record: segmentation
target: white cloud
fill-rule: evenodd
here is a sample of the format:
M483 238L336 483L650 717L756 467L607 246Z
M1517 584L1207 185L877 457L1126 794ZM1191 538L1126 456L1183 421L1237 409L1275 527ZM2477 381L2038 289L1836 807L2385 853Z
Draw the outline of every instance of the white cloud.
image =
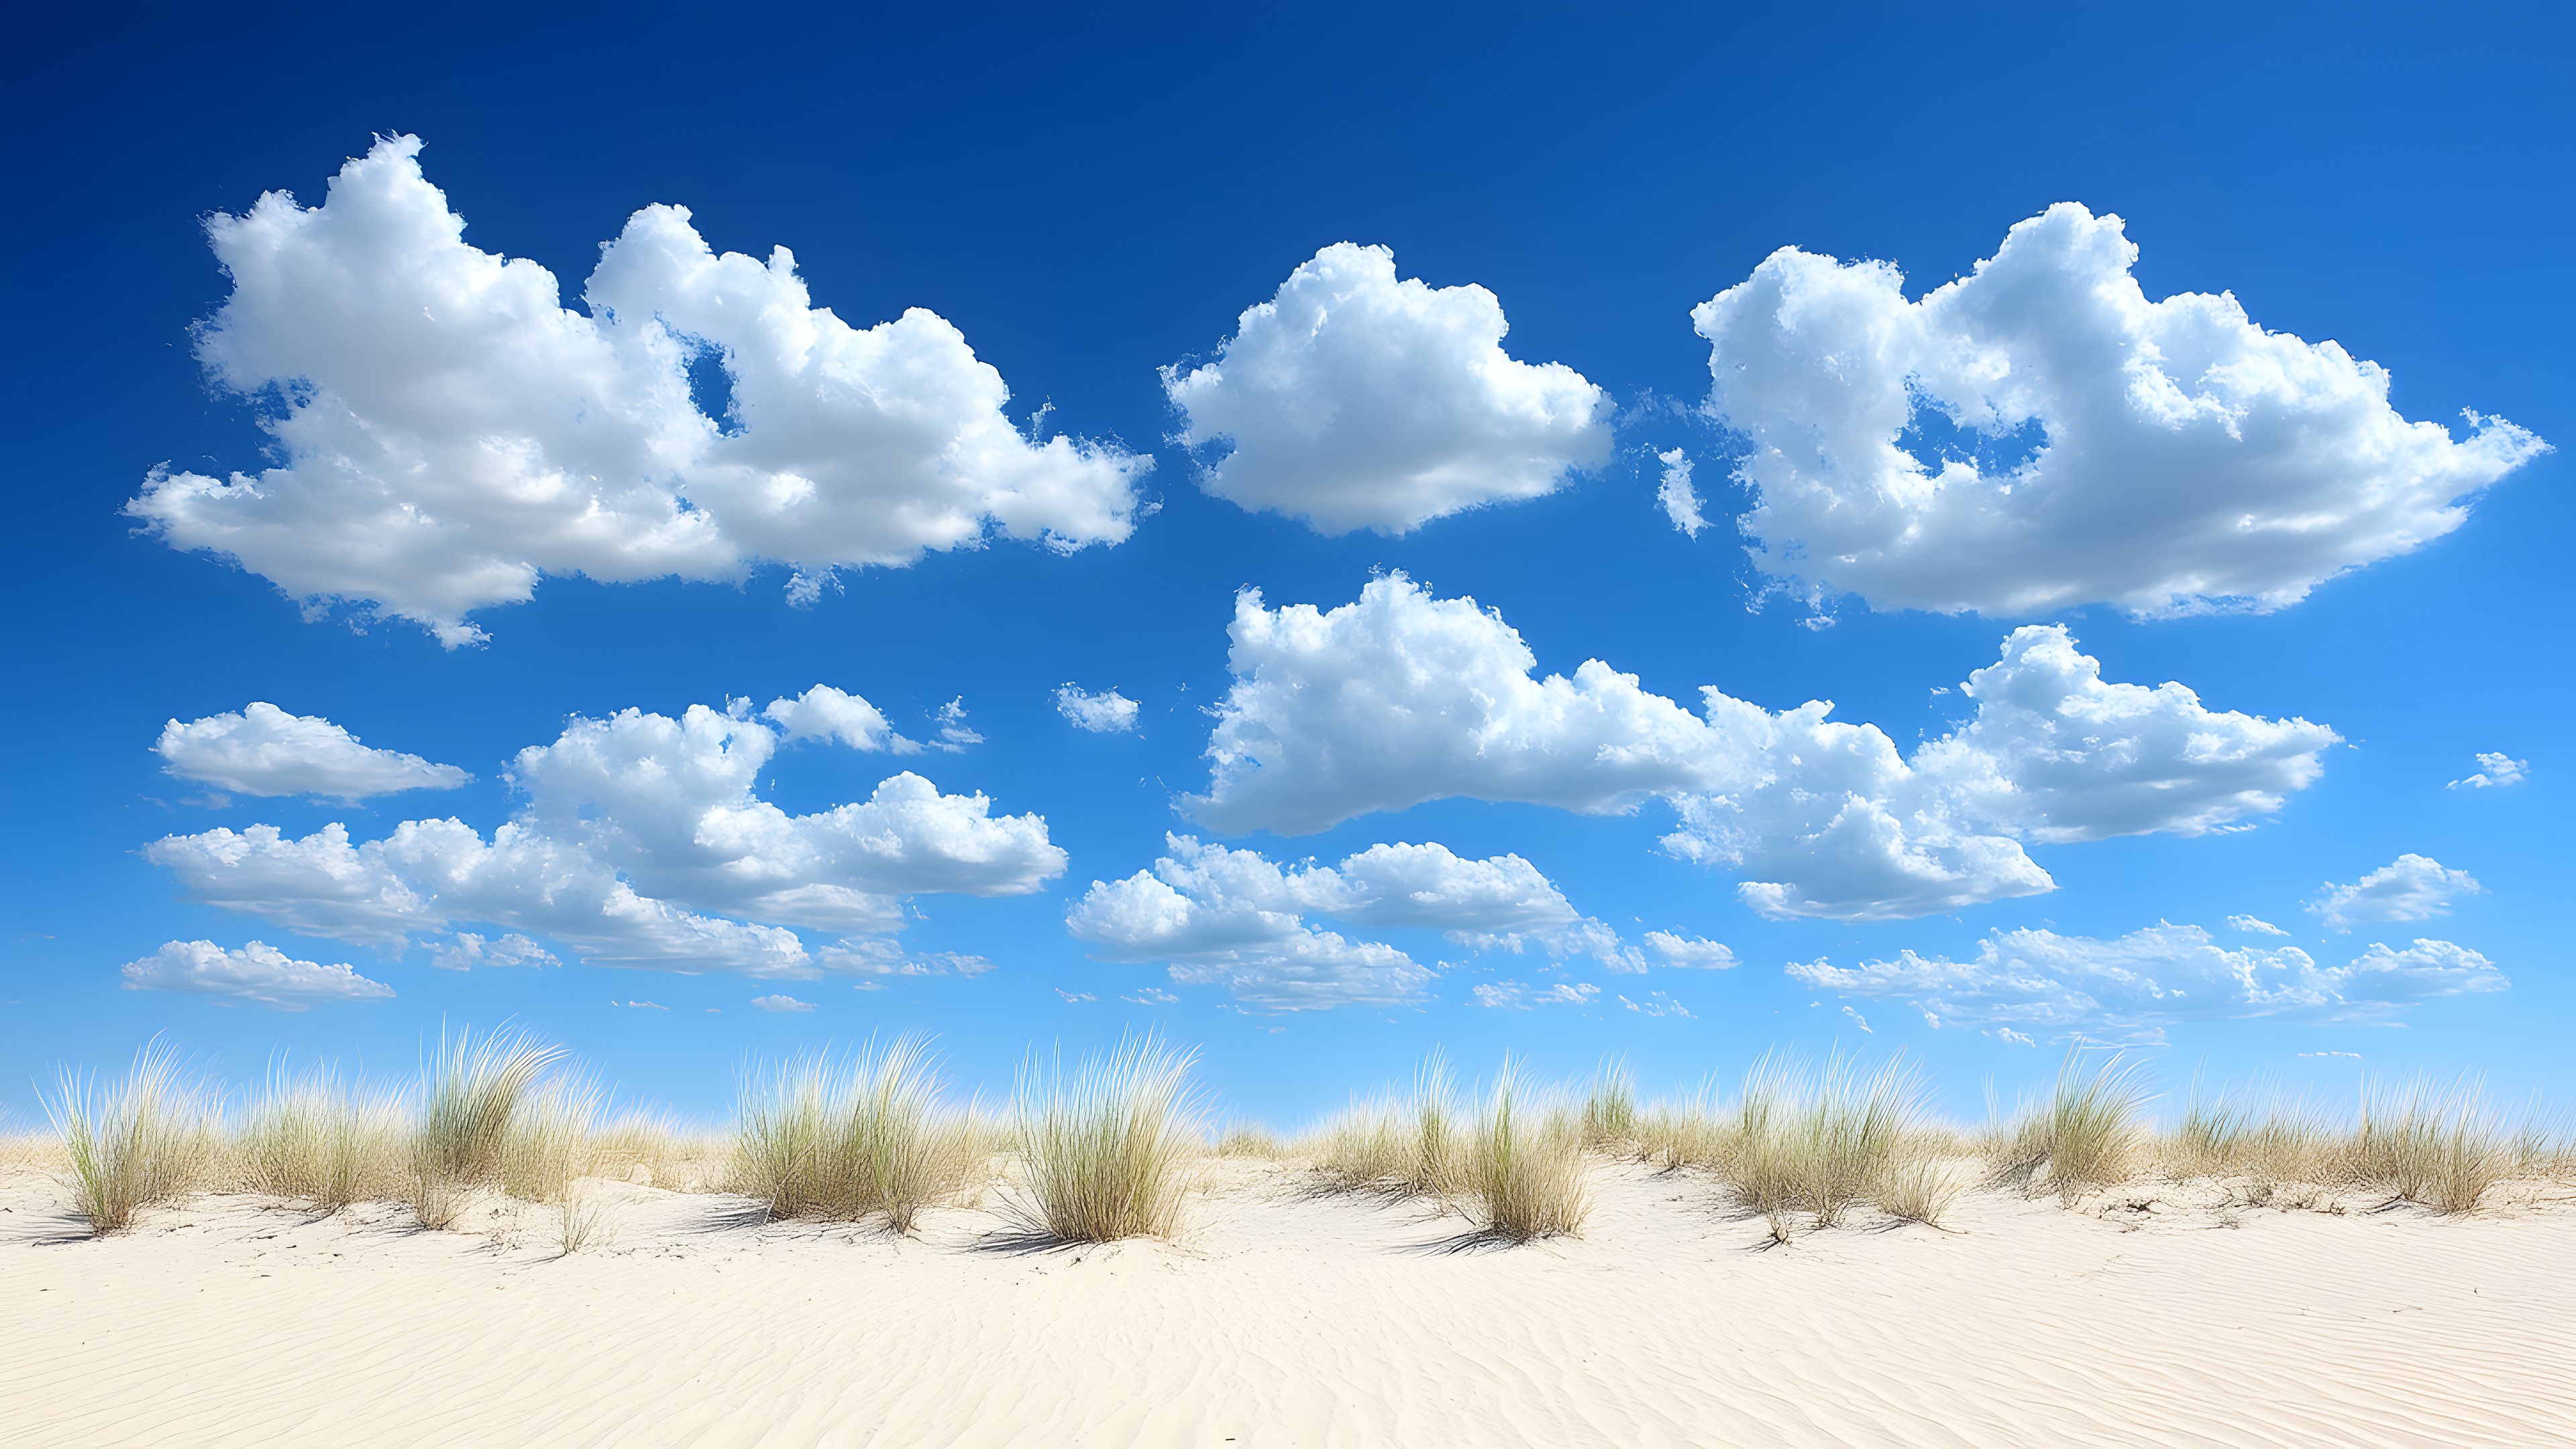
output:
M2522 783L2526 777L2529 762L2516 759L2500 752L2479 752L2474 756L2480 770L2464 778L2450 782L2445 788L2456 789L2464 786L2472 788L2508 787Z
M541 574L585 574L600 580L739 579L759 560L794 565L801 599L838 567L908 564L926 552L976 546L994 532L1063 549L1124 540L1136 513L1135 481L1151 463L1110 446L1022 436L1002 413L1009 390L949 322L921 308L862 331L815 306L785 247L763 260L710 251L681 207L646 206L604 252L575 312L547 268L466 245L463 220L420 172L418 139L397 135L343 166L318 209L271 191L245 215L213 217L207 234L235 290L200 333L199 354L218 385L284 404L268 421L282 464L228 479L156 469L128 510L173 547L227 554L299 600L348 600L427 625L450 647L483 637L470 612L530 597ZM691 394L691 363L722 366L731 402L703 412Z
M962 753L970 746L984 743L985 737L965 724L968 714L959 697L940 706L935 715L939 728L939 738L933 742L933 747L949 753Z
M2402 922L2446 916L2455 897L2483 892L2483 886L2468 872L2448 869L2429 857L2409 853L2345 886L2328 882L2308 907L2329 929L2348 933L2356 924Z
M2255 916L2244 914L2230 915L2227 920L2231 927L2241 932L2286 938L2293 934L2287 930Z
M431 964L440 969L463 971L479 966L544 968L561 964L554 955L524 935L512 933L490 942L480 934L461 932L431 942Z
M1558 983L1542 988L1517 981L1504 981L1496 983L1479 983L1472 988L1472 998L1479 1005L1487 1008L1525 1010L1543 1006L1585 1005L1598 996L1599 987L1585 983Z
M995 970L995 963L981 956L952 952L908 952L889 939L849 939L821 949L816 958L825 971L871 977L904 976L911 977L953 975L971 977ZM859 989L871 989L864 982Z
M227 950L208 940L174 941L166 942L155 954L126 964L121 970L123 988L229 996L284 1010L301 1011L318 1002L391 998L395 993L389 985L361 976L348 964L328 965L290 958L278 949L253 939L238 950Z
M2022 627L1964 687L1978 707L1968 724L1904 757L1876 726L1834 723L1823 700L1776 713L1704 686L1698 717L1598 660L1543 680L1518 632L1468 599L1438 600L1399 574L1371 581L1356 602L1323 612L1308 604L1269 609L1255 590L1239 596L1229 659L1234 677L1208 744L1212 787L1183 806L1216 830L1309 833L1362 814L1455 797L1535 803L1591 814L1624 812L1650 796L1668 800L1681 824L1663 843L1674 855L1742 873L1741 896L1766 915L1880 919L1925 914L2054 888L2022 842L2062 843L2149 832L2196 834L2268 811L2315 779L2334 732L2308 722L2208 711L2188 688L2107 683L2060 626Z
M1059 713L1077 728L1093 733L1116 733L1132 731L1136 727L1139 711L1138 703L1126 698L1114 689L1096 694L1088 692L1068 682L1057 690L1054 699Z
M242 712L217 714L189 722L170 719L154 748L172 775L255 797L308 794L349 801L409 790L455 788L473 779L466 771L409 754L365 747L345 729L319 716L296 716L266 702L252 702Z
M1025 894L1064 869L1064 856L1037 815L993 817L984 795L948 795L910 771L883 780L866 800L807 815L790 815L752 791L780 736L740 701L727 713L693 705L679 720L631 709L607 720L573 719L554 744L521 750L510 774L526 801L489 839L457 819L403 822L383 839L355 844L340 823L295 840L267 824L163 838L145 851L195 897L313 934L398 949L411 937L479 924L551 938L593 964L736 970L759 976L812 976L818 967L791 926L882 937L901 928L900 896L917 893Z
M1398 535L1431 520L1484 504L1537 497L1555 490L1569 470L1597 466L1609 454L1611 407L1603 391L1563 364L1530 365L1509 358L1500 345L1507 327L1500 301L1480 285L1433 289L1417 279L1398 282L1391 250L1343 243L1327 247L1292 273L1273 300L1247 309L1212 363L1163 371L1164 391L1186 420L1177 440L1188 447L1231 446L1202 472L1202 488L1245 507L1301 518L1329 536L1367 528Z
M620 1001L611 997L610 1002L612 1007L669 1011L668 1006L648 1000L628 1000ZM717 1009L710 1008L710 1014L715 1013Z
M2182 1021L2284 1015L2333 1020L2391 1018L2428 997L2503 989L2507 982L2482 955L2446 942L2420 941L2403 953L2375 945L2346 967L2324 968L2298 947L2223 948L2198 926L2161 923L2109 941L2032 928L1995 932L1980 943L1974 959L1962 961L1904 953L1847 970L1823 961L1790 964L1786 973L1804 984L1859 998L1903 1000L1935 1026L2017 1027L2038 1031L2158 1040L2164 1025Z
M1648 931L1644 938L1648 945L1670 965L1675 967L1720 970L1732 969L1738 962L1734 952L1722 943L1660 931Z
M1847 1004L1841 1008L1843 1014L1850 1018L1860 1030L1866 1034L1875 1034L1864 1017L1856 1010Z
M1121 998L1135 1004L1153 1006L1176 1004L1181 999L1175 994L1155 987L1144 987L1134 993L1126 995Z
M1097 882L1067 913L1070 933L1104 948L1104 959L1167 962L1177 980L1219 982L1247 1002L1283 1009L1408 999L1428 983L1432 973L1398 948L1308 925L1306 915L1326 916L1356 929L1433 929L1472 949L1520 951L1533 944L1553 956L1588 955L1614 970L1643 971L1643 960L1602 923L1580 915L1537 869L1515 854L1468 861L1437 844L1381 844L1347 857L1337 866L1304 865L1286 869L1254 852L1228 849L1174 834L1154 867L1117 882Z
M766 1012L807 1013L816 1010L815 1004L781 994L773 994L752 998L750 1004L756 1008Z
M1069 991L1060 987L1052 988L1068 1005L1096 1001L1097 997L1095 993Z
M1662 466L1658 499L1675 529L1693 538L1708 525L1702 514L1700 501L1692 481L1693 465L1684 449L1677 447L1655 455Z
M2470 414L2466 441L2391 408L2387 372L2341 348L2259 328L2232 295L2183 294L2150 303L2130 272L2138 254L2119 219L2064 202L2013 228L1999 251L1968 276L1907 302L1898 270L1882 261L1848 265L1787 247L1691 314L1711 348L1712 408L1754 443L1739 472L1759 496L1743 525L1758 565L1818 596L1850 590L1879 608L2027 615L2100 600L2149 615L2288 606L2337 573L2410 551L2460 525L2469 499L2546 446L2514 424Z
M774 699L764 708L763 717L777 724L787 740L833 740L854 749L909 754L920 752L921 745L894 732L882 713L866 699L819 683L798 697Z
M1693 1013L1669 994L1661 991L1647 992L1642 1002L1622 995L1616 998L1627 1010L1651 1017L1668 1017L1693 1020Z

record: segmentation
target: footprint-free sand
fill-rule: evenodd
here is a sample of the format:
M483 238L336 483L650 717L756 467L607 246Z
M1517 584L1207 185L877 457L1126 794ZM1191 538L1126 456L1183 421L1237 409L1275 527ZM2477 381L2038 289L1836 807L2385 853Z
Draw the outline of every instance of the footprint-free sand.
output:
M551 1212L486 1206L459 1233L412 1230L400 1209L364 1207L329 1218L234 1195L151 1212L132 1234L88 1240L53 1180L25 1170L0 1176L0 1441L15 1445L1842 1445L2576 1445L2576 1201L2538 1190L2479 1216L2225 1209L2141 1188L2105 1215L2004 1194L1971 1194L1944 1231L1917 1226L1818 1232L1776 1249L1703 1178L1603 1166L1585 1236L1508 1249L1477 1243L1421 1205L1309 1196L1293 1167L1225 1163L1194 1208L1186 1241L1052 1249L1015 1237L1001 1205L933 1212L913 1240L850 1226L761 1223L741 1199L606 1184L615 1241L564 1257Z

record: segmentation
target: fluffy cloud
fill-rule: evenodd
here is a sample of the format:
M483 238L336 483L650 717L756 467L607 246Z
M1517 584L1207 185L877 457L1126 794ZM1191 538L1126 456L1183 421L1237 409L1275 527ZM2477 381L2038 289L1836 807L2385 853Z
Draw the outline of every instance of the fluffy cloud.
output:
M1113 690L1094 694L1069 683L1059 687L1054 697L1058 712L1077 728L1093 733L1115 733L1132 731L1136 726L1140 705Z
M1644 938L1648 945L1672 967L1725 970L1738 965L1736 955L1727 945L1706 939L1686 937L1662 931L1648 931Z
M815 1004L780 994L773 994L753 998L749 1004L765 1012L806 1013L816 1010Z
M2032 929L1996 932L1980 943L1974 960L1961 961L1904 953L1847 970L1823 961L1790 964L1787 974L1803 983L1849 996L1904 1001L1933 1025L2000 1026L2155 1041L2166 1024L2190 1020L2283 1015L2332 1020L2388 1019L2431 997L2505 989L2506 980L2481 954L2447 942L2419 941L2403 952L2376 944L2346 967L2324 968L2297 947L2226 949L2200 927L2162 923L2110 941Z
M1468 861L1437 844L1382 844L1348 857L1337 866L1304 865L1286 869L1254 852L1226 849L1174 834L1154 867L1117 882L1096 882L1067 914L1069 932L1102 948L1105 959L1167 962L1176 980L1225 984L1242 1000L1282 1009L1405 999L1428 983L1431 973L1399 949L1306 924L1306 915L1327 916L1356 929L1433 929L1472 949L1519 951L1532 944L1554 956L1586 954L1615 970L1644 970L1643 960L1602 923L1580 915L1537 869L1515 854Z
M2431 858L2409 853L2347 885L2327 883L2308 907L2329 929L2348 933L2355 924L2414 921L2448 915L2453 898L2481 892L2484 888L2469 872L2447 869Z
M1334 536L1365 528L1398 535L1430 520L1488 503L1536 497L1555 490L1569 469L1596 466L1608 455L1610 406L1604 392L1562 364L1532 365L1511 360L1499 345L1508 327L1498 298L1479 285L1432 289L1418 279L1398 281L1391 250L1343 243L1327 247L1292 273L1273 300L1247 309L1212 363L1163 370L1165 393L1186 419L1177 441L1194 448L1223 443L1232 449L1204 469L1201 486L1248 509L1278 511Z
M2454 789L2465 787L2477 789L2512 786L2522 783L2527 773L2527 761L2515 759L2500 752L2479 752L2474 756L2480 770L2464 778L2450 782L2445 788Z
M1911 303L1894 266L1782 250L1691 314L1711 349L1712 407L1754 444L1739 474L1758 494L1743 524L1759 565L1811 593L1856 592L1878 607L2021 616L2099 600L2151 615L2291 605L2337 573L2410 551L2460 525L2472 496L2545 448L2525 429L2471 413L2465 441L2391 408L2387 372L2330 342L2314 343L2257 327L2232 295L2185 294L2150 303L2130 273L2138 253L2119 220L2067 202L2013 228L1995 257Z
M340 823L295 840L268 824L167 837L146 850L196 897L309 933L397 949L412 938L475 923L552 938L594 964L735 970L762 976L811 976L817 967L792 927L883 936L901 928L900 896L925 891L1001 895L1028 893L1065 867L1036 815L994 817L984 795L944 795L922 776L903 771L881 782L867 800L794 816L752 792L781 735L743 701L725 712L695 705L677 720L632 709L606 720L574 719L555 743L521 750L510 774L526 803L488 838L457 819L404 822L383 839L355 844ZM845 738L837 726L817 737Z
M174 941L164 944L155 954L126 964L121 970L124 988L230 996L282 1010L301 1011L318 1002L391 998L395 993L389 985L361 976L348 964L328 965L288 957L281 951L254 939L238 950L227 950L208 940Z
M604 251L578 312L564 307L552 272L466 245L463 220L421 173L417 138L392 137L342 168L318 209L269 192L246 215L213 217L207 233L235 291L200 332L199 355L219 386L284 404L266 425L284 462L252 476L155 471L128 510L172 546L226 554L298 599L358 601L429 627L450 647L482 637L469 612L530 597L541 574L735 580L762 559L796 566L802 597L838 567L907 564L928 551L975 546L993 532L1067 549L1125 539L1136 514L1135 481L1151 463L1108 446L1022 436L1003 415L1008 389L949 322L921 308L862 331L815 306L785 247L765 260L710 250L680 207L647 206ZM723 371L730 402L702 409L691 393L691 367Z
M1658 500L1675 529L1693 538L1708 525L1701 511L1701 503L1692 480L1693 468L1685 450L1678 447L1655 455L1662 466L1658 496Z
M1675 855L1744 874L1742 897L1768 915L1868 919L1914 916L2054 888L2023 846L2154 832L2196 834L2272 810L2316 778L2334 732L2308 722L2208 711L2188 688L2107 683L2061 626L2022 627L1962 688L1978 707L1968 723L1906 756L1875 726L1834 723L1828 701L1776 713L1705 686L1698 716L1597 660L1543 680L1518 632L1468 599L1440 600L1398 574L1370 582L1357 602L1324 612L1305 604L1270 610L1253 590L1239 597L1229 659L1235 682L1216 710L1210 791L1182 803L1217 830L1309 833L1362 814L1452 797L1533 803L1587 813L1620 813L1653 796L1669 801L1681 824L1663 843Z
M171 718L154 748L170 774L241 794L260 796L310 794L350 801L415 789L449 789L467 783L473 777L457 767L429 762L419 756L365 747L346 730L319 716L294 716L267 702L252 702L241 713L223 713L185 723Z
M2289 931L2265 920L2248 914L2238 914L2227 917L2228 925L2241 932L2285 938L2291 935Z

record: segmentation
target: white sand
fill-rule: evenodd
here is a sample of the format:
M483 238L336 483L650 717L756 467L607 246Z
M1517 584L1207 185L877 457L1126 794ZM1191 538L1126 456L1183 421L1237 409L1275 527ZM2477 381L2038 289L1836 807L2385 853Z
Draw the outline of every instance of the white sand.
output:
M1186 1244L1014 1252L985 1241L1004 1221L989 1212L944 1211L915 1242L863 1230L728 1221L739 1201L618 1186L614 1245L563 1259L531 1216L520 1239L404 1230L398 1209L363 1209L326 1221L246 1198L208 1198L107 1241L75 1240L60 1188L27 1172L0 1175L0 1442L35 1445L510 1444L1545 1445L2576 1444L2576 1204L2548 1201L2454 1222L2414 1213L2148 1212L2136 1228L1998 1194L1970 1197L1948 1234L1918 1227L1821 1233L1774 1252L1699 1179L1603 1168L1587 1237L1521 1249L1451 1251L1459 1223L1411 1207L1301 1198L1284 1168L1229 1167Z

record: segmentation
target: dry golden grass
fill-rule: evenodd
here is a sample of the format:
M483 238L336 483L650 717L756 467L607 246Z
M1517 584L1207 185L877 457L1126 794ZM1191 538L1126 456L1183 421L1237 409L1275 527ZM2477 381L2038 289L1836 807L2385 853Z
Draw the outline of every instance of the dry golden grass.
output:
M572 1121L587 1103L579 1093L547 1079L564 1060L563 1050L520 1033L474 1036L469 1032L441 1042L438 1053L424 1071L409 1157L409 1198L421 1223L435 1228L452 1225L476 1193L513 1184L558 1195L572 1174L563 1158L563 1145L573 1132Z
M395 1196L402 1190L407 1159L407 1131L398 1102L387 1094L358 1091L324 1067L291 1077L282 1068L273 1071L264 1092L246 1110L232 1141L233 1182L243 1190L307 1202L322 1212L335 1212L355 1202Z
M1730 1142L1716 1165L1742 1204L1764 1215L1776 1242L1790 1242L1802 1214L1813 1229L1840 1226L1859 1205L1874 1204L1894 1216L1936 1224L1956 1195L1942 1157L1942 1138L1924 1131L1921 1076L1898 1058L1865 1075L1838 1054L1814 1077L1783 1058L1766 1057L1748 1073Z
M172 1053L157 1040L141 1049L124 1079L103 1089L95 1081L66 1072L45 1108L61 1140L75 1196L75 1210L98 1236L128 1229L141 1209L173 1202L206 1186L220 1165L223 1146L219 1100L211 1088L187 1074Z
M1329 1188L1342 1191L1373 1191L1395 1196L1428 1196L1448 1204L1470 1192L1466 1179L1467 1132L1461 1123L1453 1079L1443 1057L1435 1052L1418 1067L1409 1096L1386 1095L1370 1103L1356 1102L1309 1135L1303 1146L1316 1160L1320 1177Z
M1173 1050L1152 1035L1125 1038L1114 1052L1086 1059L1074 1074L1030 1062L1022 1069L1015 1093L1015 1138L1026 1179L1012 1202L1032 1229L1060 1241L1107 1241L1136 1236L1176 1237L1190 1186L1186 1168L1203 1144L1202 1111L1187 1082L1196 1052Z
M881 1051L872 1047L845 1063L809 1056L780 1067L769 1079L746 1083L741 1095L733 1174L735 1190L764 1200L772 1216L859 1220L880 1213L895 1232L910 1233L924 1208L954 1198L979 1182L988 1160L976 1124L942 1107L940 1083L922 1039L905 1035Z
M1597 1071L1582 1109L1581 1130L1583 1145L1594 1150L1613 1151L1631 1149L1637 1141L1639 1120L1634 1077L1623 1061L1607 1062Z
M58 1174L68 1171L69 1161L60 1136L51 1130L34 1132L13 1132L0 1134L0 1172L29 1171Z
M1209 1149L1211 1155L1221 1158L1280 1160L1292 1155L1292 1147L1267 1128L1258 1124L1236 1123L1223 1131Z

